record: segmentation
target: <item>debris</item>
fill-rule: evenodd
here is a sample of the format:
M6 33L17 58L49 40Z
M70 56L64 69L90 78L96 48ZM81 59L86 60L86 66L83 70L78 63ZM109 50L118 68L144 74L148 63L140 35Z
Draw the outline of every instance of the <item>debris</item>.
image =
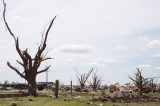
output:
M56 95L55 97L53 94L52 99L56 99Z
M102 102L101 104L100 102L99 106L103 106Z
M9 106L17 106L17 104L15 103L13 103Z
M76 99L78 100L82 98L81 96L77 96L73 98Z
M87 102L87 104L95 104L92 102Z
M33 99L29 99L29 101L33 101Z

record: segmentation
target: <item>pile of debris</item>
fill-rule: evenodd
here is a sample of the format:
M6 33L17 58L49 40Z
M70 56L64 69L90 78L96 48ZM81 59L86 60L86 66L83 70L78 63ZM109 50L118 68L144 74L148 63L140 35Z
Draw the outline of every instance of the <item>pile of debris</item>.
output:
M113 96L103 97L93 98L93 99L89 101L94 102L105 102L110 101L111 102L126 103L133 103L148 102L153 102L158 103L156 102L160 103L160 96L158 97L146 96L138 97L140 96L136 96L129 94L131 95L126 95L122 97L118 97L118 95L113 95L115 96L111 95Z

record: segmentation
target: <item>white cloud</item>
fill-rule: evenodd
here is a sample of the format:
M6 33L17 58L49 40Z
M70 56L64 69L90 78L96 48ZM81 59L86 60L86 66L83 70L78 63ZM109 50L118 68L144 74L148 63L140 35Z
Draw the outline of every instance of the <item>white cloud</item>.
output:
M94 47L91 46L87 44L64 44L64 45L57 47L58 51L65 53L91 53L95 51Z
M160 53L159 54L155 54L151 57L160 58Z
M145 46L148 48L159 48L160 46L160 40L156 39L151 41Z
M128 47L124 45L120 45L115 48L118 50L126 50L127 48Z
M14 21L18 22L22 22L26 24L27 23L33 23L35 21L31 21L34 19L31 20L30 18L22 16L14 16L13 18L12 16L13 23Z
M143 69L144 68L151 68L153 66L150 64L142 64L138 65L138 67Z
M72 59L71 59L67 59L66 62L68 63L72 63L76 61Z
M160 70L160 66L159 66L155 68L158 70Z
M112 58L105 59L107 58L98 58L94 60L96 61L95 62L107 64L116 63L120 62L116 59Z
M126 30L121 30L116 34L122 36L126 36L130 34L130 32Z
M109 64L119 63L120 61L116 59L112 58L107 58L109 59L103 58L98 58L94 60L95 61L91 63L101 64L99 65L103 66Z
M96 67L104 67L106 65L101 63L96 62L92 62L88 64L89 66Z
M144 36L141 36L137 39L140 41L148 41L148 37Z
M112 58L107 58L109 59L103 58L96 58L98 59L94 59L92 62L86 63L85 64L90 66L101 67L105 67L107 65L111 64L120 63L120 61L116 59Z

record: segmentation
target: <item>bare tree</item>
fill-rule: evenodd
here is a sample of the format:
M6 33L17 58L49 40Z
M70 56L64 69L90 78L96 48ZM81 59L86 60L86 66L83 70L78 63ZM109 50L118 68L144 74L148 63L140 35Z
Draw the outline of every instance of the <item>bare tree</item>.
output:
M53 59L50 57L46 57L47 53L44 53L45 50L47 45L46 42L47 42L48 34L56 17L56 16L52 19L48 28L44 34L42 36L41 42L39 46L38 45L38 49L35 56L32 57L31 54L29 54L27 50L28 50L28 48L24 50L21 50L19 45L19 41L18 37L15 36L8 24L6 20L6 4L4 0L3 1L4 8L3 15L3 19L8 31L9 31L10 34L13 38L15 42L16 51L17 51L21 59L21 61L17 60L16 60L18 64L19 64L23 67L23 71L21 71L17 68L10 64L10 62L7 62L7 65L13 70L20 76L25 79L28 83L28 93L31 95L35 96L37 95L36 90L36 77L37 75L46 71L50 68L50 65L45 68L41 70L39 70L39 68L42 62L47 61L45 60Z
M152 92L155 92L157 84L156 85L156 81L155 78L151 78L151 79L149 84Z
M80 74L77 72L77 78L81 88L81 90L83 90L88 79L94 68L92 68L88 73Z
M143 90L146 85L150 82L149 78L144 78L142 75L142 70L141 72L139 68L137 68L137 72L135 74L135 78L133 78L129 76L129 77L133 82L134 84L138 89L139 96L142 96Z
M99 76L96 72L92 74L92 81L88 81L88 82L92 88L92 89L96 91L100 86L101 85L101 81L102 81L100 76Z

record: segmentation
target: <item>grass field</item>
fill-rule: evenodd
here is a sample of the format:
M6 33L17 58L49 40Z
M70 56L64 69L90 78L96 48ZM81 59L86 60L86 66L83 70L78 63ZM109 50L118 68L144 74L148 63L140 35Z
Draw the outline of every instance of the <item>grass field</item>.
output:
M60 94L58 99L52 99L53 92L51 91L44 91L37 94L40 96L36 97L29 96L27 97L18 97L4 98L0 98L0 106L12 106L10 105L14 103L18 106L160 106L160 103L119 103L107 102L103 103L97 102L93 104L88 104L89 100L93 99L92 95L89 93L82 92L80 93L73 93L72 97L70 94L62 93ZM11 92L1 91L0 93L3 94L13 94L18 92ZM154 97L159 96L160 96L159 94L151 94L153 93L147 95ZM100 95L100 94L96 94L95 97L101 96ZM82 98L73 98L76 97L79 96Z
M87 98L79 100L75 100L69 99L65 101L63 96L58 99L53 99L50 97L32 97L28 96L30 97L24 97L8 98L1 98L0 101L0 106L9 106L13 103L16 103L17 105L18 106L160 106L160 102L159 104L157 103L130 103L129 104L125 103L113 103L109 102L101 103L98 102L94 104L87 104L88 100Z

